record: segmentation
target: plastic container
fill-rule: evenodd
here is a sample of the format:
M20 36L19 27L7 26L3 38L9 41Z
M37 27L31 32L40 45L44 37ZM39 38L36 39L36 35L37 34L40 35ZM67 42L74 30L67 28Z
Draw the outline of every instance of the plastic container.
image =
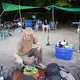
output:
M71 60L73 55L74 47L70 48L62 48L55 46L55 52L56 58L66 60Z
M32 27L32 20L25 20L25 26L28 27Z

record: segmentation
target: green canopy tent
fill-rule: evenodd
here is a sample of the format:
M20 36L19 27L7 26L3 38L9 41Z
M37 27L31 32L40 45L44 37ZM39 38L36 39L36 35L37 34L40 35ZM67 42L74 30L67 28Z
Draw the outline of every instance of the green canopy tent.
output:
M70 7L72 8L66 7L61 7L53 5L48 5L50 6L45 7L45 9L50 10L52 9L52 14L53 20L54 22L54 8L61 10L67 11L75 13L79 13L80 12L80 8L74 8Z
M20 17L21 19L21 14L20 10L25 9L34 9L38 8L39 9L41 7L29 6L21 6L20 4L18 5L11 4L2 2L3 11L1 15L0 16L1 17L3 13L4 12L8 11L12 11L19 10ZM52 9L52 17L54 17L54 8L66 11L75 12L80 12L80 8L75 8L63 7L59 7L54 5L51 5L44 7L45 9L50 10ZM53 19L54 21L54 18Z
M22 9L28 9L39 8L41 7L29 6L25 6L17 5L6 3L3 2L2 5L4 11L12 11ZM67 11L74 12L80 12L80 8L75 8L63 7L59 7L54 5L50 5L46 7L43 7L48 10L51 10L52 7L56 7L55 8Z
M3 11L1 15L0 14L0 19L1 17L2 16L4 12L12 11L19 10L20 18L21 20L21 10L24 9L32 9L37 8L39 7L29 6L21 6L20 4L18 5L11 4L2 2Z
M5 11L12 11L17 10L21 9L19 10L24 9L30 9L37 8L39 7L29 6L23 6L19 5L21 4L17 5L6 3L2 3L3 9Z
M80 8L76 8L68 7L61 7L53 5L49 5L51 6L44 7L48 10L52 10L51 9L53 6L54 8L66 11L75 12L80 12Z

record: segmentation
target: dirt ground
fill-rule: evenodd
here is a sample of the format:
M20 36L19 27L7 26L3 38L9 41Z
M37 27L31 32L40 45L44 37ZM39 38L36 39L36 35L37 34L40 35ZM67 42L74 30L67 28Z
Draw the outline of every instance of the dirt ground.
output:
M52 62L55 63L59 64L60 65L65 66L65 68L69 69L74 76L76 80L80 80L80 75L79 77L80 71L79 72L80 68L80 64L79 66L80 62L80 53L78 53L74 51L72 60L65 60L57 59L55 56L55 47L54 47L56 43L60 41L65 39L68 43L70 43L74 44L75 48L75 50L78 50L79 42L79 34L77 32L77 28L73 27L72 27L69 25L58 25L58 26L57 30L51 30L49 34L49 40L51 45L50 46L46 46L47 42L47 40L48 32L38 31L40 32L35 32L37 37L38 37L39 40L41 40L43 48L43 64L46 65ZM22 35L22 32L20 32L16 30L13 32L12 31L12 36L11 36L6 39L2 41L0 41L0 66L2 65L5 67L3 68L7 70L9 69L13 66L15 65L14 54L14 50L17 46L17 44L20 39Z

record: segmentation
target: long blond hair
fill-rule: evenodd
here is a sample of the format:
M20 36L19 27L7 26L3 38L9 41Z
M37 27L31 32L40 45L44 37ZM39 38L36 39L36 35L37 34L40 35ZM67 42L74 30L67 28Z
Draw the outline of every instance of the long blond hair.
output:
M24 30L23 34L28 35L33 34L33 32L32 28L28 27Z

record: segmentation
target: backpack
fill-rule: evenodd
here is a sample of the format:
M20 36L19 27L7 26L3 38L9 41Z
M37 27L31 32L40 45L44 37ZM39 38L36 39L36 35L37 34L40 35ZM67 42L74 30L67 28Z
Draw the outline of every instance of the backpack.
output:
M45 80L61 80L61 76L59 75L55 75L51 76L47 76Z
M60 66L60 76L66 80L75 80L75 79L68 69L67 70L64 66Z
M60 73L60 69L58 64L54 63L49 63L51 64L48 64L46 69L45 70L45 80L68 80L66 79L61 77Z
M49 76L59 74L60 69L59 68L58 64L54 63L49 63L51 64L48 64L46 69L45 70L46 75Z
M59 68L58 64L54 63L49 63L51 64L48 64L46 69L45 70L45 80L61 80L61 78L59 74L60 69Z

